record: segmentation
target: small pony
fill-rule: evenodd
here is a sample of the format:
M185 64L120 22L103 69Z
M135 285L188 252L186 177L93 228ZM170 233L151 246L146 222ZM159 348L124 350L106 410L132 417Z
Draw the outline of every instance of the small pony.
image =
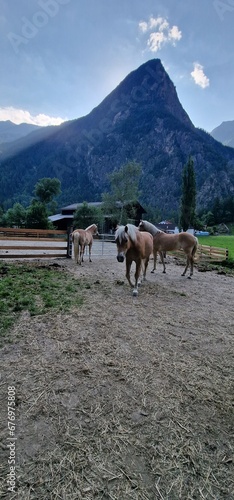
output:
M75 261L76 263L81 265L81 264L84 260L83 258L84 254L85 246L89 246L89 262L93 262L91 260L91 252L93 241L93 236L99 234L97 225L93 224L84 229L77 229L71 234L74 248L74 255Z
M141 233L136 226L130 224L125 225L127 226L121 226L117 228L115 235L115 241L117 245L117 258L118 262L123 262L126 256L126 277L130 285L133 289L133 296L138 296L138 289L140 273L141 271L142 261L144 261L143 272L143 280L145 280L147 267L151 253L153 253L153 239L152 235L148 232ZM136 263L135 280L135 286L131 281L130 277L130 273L131 265L133 261Z
M177 234L168 234L158 229L152 224L147 221L141 220L138 227L140 231L146 231L150 232L153 236L153 242L154 264L153 270L151 271L153 274L156 269L157 252L159 252L163 266L163 273L165 273L166 269L163 252L167 251L171 251L180 249L183 250L187 258L186 266L182 275L184 277L190 264L190 274L189 278L191 278L193 274L193 270L194 258L197 250L198 244L198 239L191 234L186 232L182 232Z

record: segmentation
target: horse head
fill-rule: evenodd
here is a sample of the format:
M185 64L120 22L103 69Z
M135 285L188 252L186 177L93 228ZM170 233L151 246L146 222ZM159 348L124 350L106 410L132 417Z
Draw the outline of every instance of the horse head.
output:
M138 228L141 231L146 231L153 235L154 236L159 233L160 233L164 232L162 231L155 226L151 223L145 220L140 220L140 222Z
M140 231L144 231L144 222L145 221L141 220L140 221L138 228Z
M97 236L99 236L98 227L95 223L93 226L94 226L94 233L93 234Z
M89 226L85 229L85 231L89 231L92 235L97 235L98 237L99 233L98 230L98 226L95 224L93 224Z
M115 241L117 245L117 258L118 262L124 262L125 255L128 248L129 237L128 234L128 227L127 225L125 226L118 226L118 227L115 234Z

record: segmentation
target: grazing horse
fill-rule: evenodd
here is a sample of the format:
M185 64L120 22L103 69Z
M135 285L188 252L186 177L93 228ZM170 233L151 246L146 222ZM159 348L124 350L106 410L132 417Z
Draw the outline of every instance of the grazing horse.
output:
M77 229L73 231L72 235L72 239L74 247L74 255L75 261L76 263L81 265L81 262L83 262L83 258L84 254L85 246L89 246L89 262L93 262L91 260L91 252L93 241L93 235L98 235L98 229L97 225L93 224L84 229Z
M179 250L177 249L183 250L187 258L186 266L181 276L185 276L187 270L190 264L190 274L189 279L193 274L193 267L195 254L197 250L198 243L198 239L190 233L184 232L179 233L175 234L167 234L162 231L158 229L152 224L146 221L141 220L139 226L139 231L146 231L150 232L153 236L154 260L154 266L151 272L153 273L156 268L157 252L159 252L162 261L163 267L163 273L165 273L166 269L163 252L168 251Z
M150 256L153 251L153 238L151 234L147 232L143 233L140 232L137 227L131 224L127 224L126 226L121 226L116 230L115 237L115 241L117 245L117 258L118 262L123 262L126 256L126 277L130 285L133 289L133 296L138 296L138 291L139 279L142 265L142 261L144 262L143 271L143 280L145 280L146 272ZM131 281L130 277L130 273L131 265L133 261L136 263L135 280L135 286Z

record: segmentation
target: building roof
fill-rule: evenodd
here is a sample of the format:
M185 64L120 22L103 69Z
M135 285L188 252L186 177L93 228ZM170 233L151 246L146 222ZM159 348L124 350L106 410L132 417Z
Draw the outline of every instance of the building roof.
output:
M59 221L66 220L70 219L71 221L73 220L75 211L79 208L83 206L83 203L75 203L64 207L61 209L61 213L55 214L47 218L53 223L55 223ZM104 202L101 201L97 202L86 202L89 206L97 208L102 206ZM144 208L141 206L139 202L136 202L136 205L141 208L144 213ZM120 202L117 202L116 204L118 208L119 207L121 206ZM106 213L105 217L107 218L109 217Z
M175 228L175 224L168 221L162 221L164 222L156 223L155 225L158 229L163 230L174 230Z
M71 210L76 211L78 207L79 208L83 206L83 203L77 203L73 204L66 206L62 208L62 213L65 210ZM100 201L101 202L87 202L87 203L89 206L98 207L102 205L104 203Z
M73 219L73 215L57 214L53 215L48 217L48 218L51 222L55 222L59 220L68 219Z

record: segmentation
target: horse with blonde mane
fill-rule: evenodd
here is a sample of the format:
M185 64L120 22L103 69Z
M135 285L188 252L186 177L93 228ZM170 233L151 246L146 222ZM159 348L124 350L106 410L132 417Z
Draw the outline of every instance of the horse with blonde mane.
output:
M194 259L197 249L198 243L198 239L190 233L184 232L179 233L175 234L168 234L158 229L152 224L147 221L141 220L138 228L141 231L145 231L150 232L153 236L153 242L154 264L153 270L151 272L153 273L156 269L157 252L159 252L163 266L163 273L165 273L166 269L163 252L177 250L183 250L187 258L186 266L181 276L185 276L188 268L190 265L190 274L189 278L191 278L193 274L193 269Z
M115 241L117 245L117 258L118 262L124 262L124 258L126 258L126 277L130 285L133 289L133 296L138 296L138 286L140 283L139 279L142 266L143 274L143 280L146 280L146 272L150 256L153 251L153 236L148 232L141 233L136 226L129 224L125 226L119 226L116 231L115 236ZM135 280L135 285L131 282L130 273L131 266L133 261L136 263Z
M75 261L76 263L81 265L81 264L84 260L83 258L84 254L85 246L89 246L89 262L92 262L91 257L91 253L93 241L93 237L94 235L98 235L98 229L97 225L93 224L84 229L78 229L74 230L72 234L71 233L74 249L74 255Z

